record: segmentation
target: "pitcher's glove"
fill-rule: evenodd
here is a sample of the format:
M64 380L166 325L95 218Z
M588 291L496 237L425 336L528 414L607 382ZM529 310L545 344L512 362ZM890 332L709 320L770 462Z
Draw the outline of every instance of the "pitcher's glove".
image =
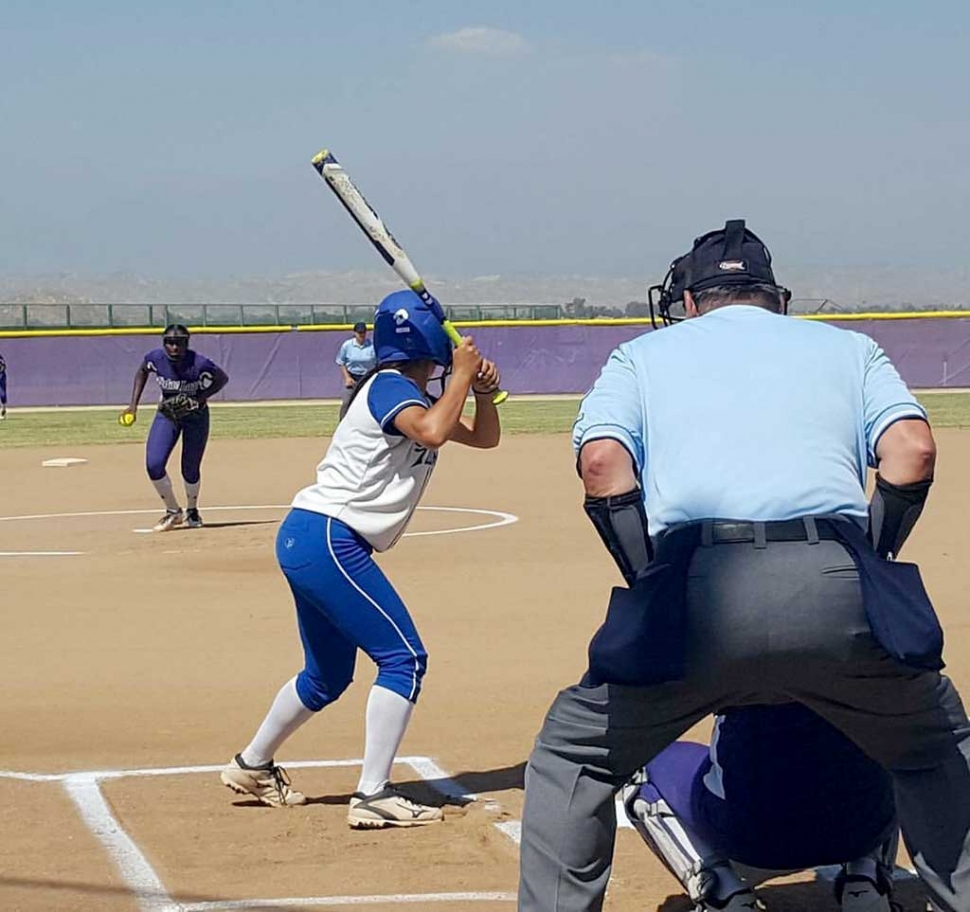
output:
M180 393L174 396L164 400L159 404L158 409L161 414L172 421L177 422L198 410L202 404L198 400L184 393Z

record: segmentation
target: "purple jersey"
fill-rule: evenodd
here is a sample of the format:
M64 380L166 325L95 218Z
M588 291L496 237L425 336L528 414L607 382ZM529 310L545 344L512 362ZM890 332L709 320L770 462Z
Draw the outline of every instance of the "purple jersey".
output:
M184 357L178 362L171 361L162 347L146 353L143 363L144 368L155 375L163 400L181 393L194 397L206 394L222 371L214 362L190 349L186 351Z

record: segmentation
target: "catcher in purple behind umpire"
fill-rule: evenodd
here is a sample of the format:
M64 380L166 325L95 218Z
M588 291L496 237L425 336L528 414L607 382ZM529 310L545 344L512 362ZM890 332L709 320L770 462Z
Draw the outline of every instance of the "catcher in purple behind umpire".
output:
M560 692L547 715L526 769L520 860L519 912L600 912L610 874L615 836L614 795L634 774L695 723L728 707L794 702L802 704L843 733L891 775L903 837L935 912L970 912L970 724L958 693L942 670L943 635L915 565L893 561L922 510L934 473L936 447L925 414L877 343L863 334L785 317L789 293L776 283L768 250L740 219L699 238L654 291L665 324L682 302L687 319L618 346L582 403L573 433L587 512L620 565L631 588L614 588L604 623L589 645L589 668L581 682ZM866 502L866 465L877 469L874 495Z
M197 507L201 480L201 465L209 435L209 412L207 401L228 383L228 375L215 363L189 348L189 330L181 324L170 324L163 333L163 346L147 353L135 373L130 404L118 417L124 426L134 423L139 401L149 376L154 374L162 396L146 442L146 466L148 475L167 510L152 531L168 531L183 524L195 529L204 525ZM167 473L167 462L180 436L182 440L181 468L188 508L183 512L174 493L171 480Z
M765 908L752 889L759 883L794 871L839 865L834 892L843 912L890 912L898 833L891 777L832 725L798 703L781 705L738 707L718 714L710 746L680 740L662 750L623 790L625 814L648 846L678 880L699 911L745 912Z

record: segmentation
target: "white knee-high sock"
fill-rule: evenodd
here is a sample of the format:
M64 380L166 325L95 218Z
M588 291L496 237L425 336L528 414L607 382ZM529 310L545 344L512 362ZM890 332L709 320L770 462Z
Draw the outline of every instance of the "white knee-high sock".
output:
M281 688L252 741L240 754L246 766L255 767L264 765L272 760L280 746L315 713L304 705L296 690L296 676Z
M172 483L169 476L166 474L159 479L151 481L153 485L165 504L167 510L174 511L179 509L179 505L174 493Z
M370 691L366 712L366 728L364 762L357 790L367 795L381 790L389 780L392 764L407 727L414 705L404 697L385 688L375 685Z
M201 480L195 483L189 483L183 479L187 502L187 509L196 509L198 504L198 500L201 484Z

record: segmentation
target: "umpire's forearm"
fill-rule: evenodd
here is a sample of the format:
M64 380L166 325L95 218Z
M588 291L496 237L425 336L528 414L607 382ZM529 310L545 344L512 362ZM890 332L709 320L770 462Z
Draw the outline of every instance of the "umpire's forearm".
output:
M883 432L875 448L878 461L876 484L869 506L869 537L877 554L892 559L896 558L920 517L933 479L936 455L936 447L929 424L920 419L902 419L891 425Z

